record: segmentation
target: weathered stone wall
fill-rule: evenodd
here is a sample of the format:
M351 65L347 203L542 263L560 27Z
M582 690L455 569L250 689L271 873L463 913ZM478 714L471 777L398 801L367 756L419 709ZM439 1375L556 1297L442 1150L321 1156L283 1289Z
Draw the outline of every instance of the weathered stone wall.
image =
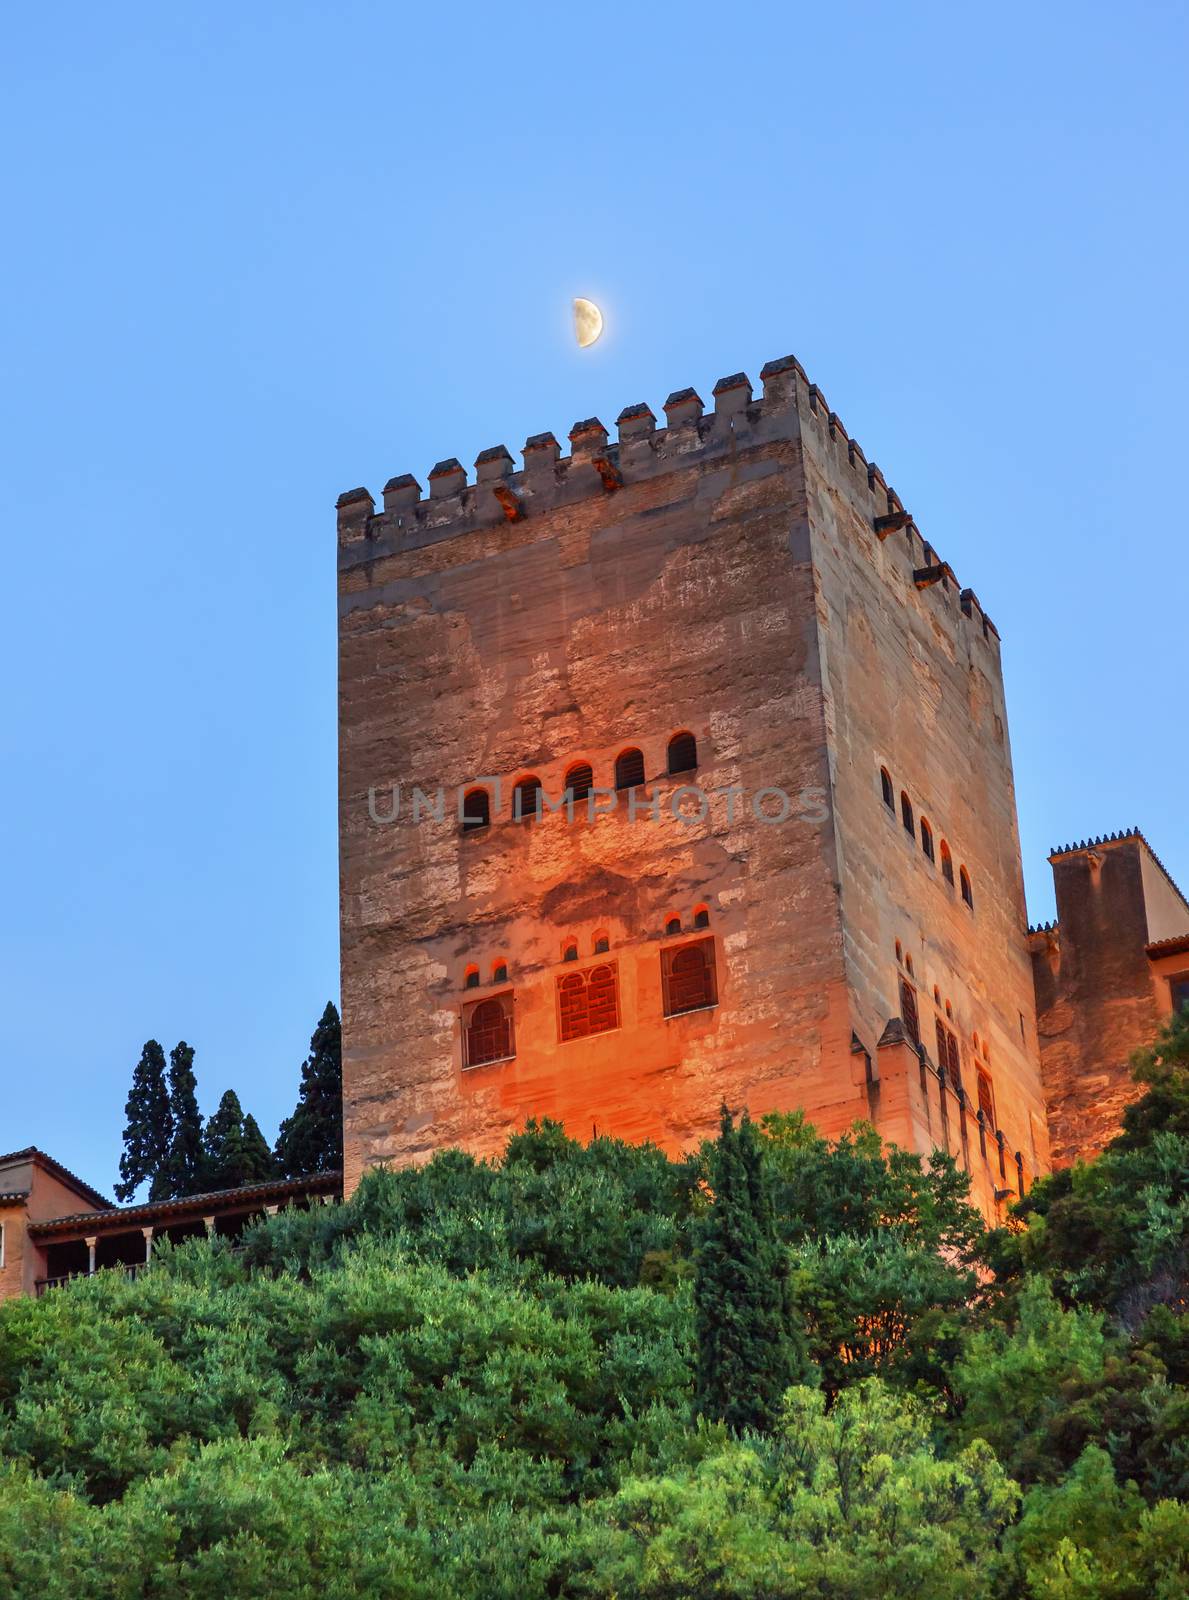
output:
M997 631L912 523L879 536L875 520L898 504L819 395L804 392L801 410L819 616L848 978L856 1033L870 1047L901 1008L899 986L911 955L923 1046L937 1064L936 1020L956 1036L970 1113L964 1121L954 1095L941 1102L933 1077L926 1096L914 1082L899 1139L925 1151L937 1143L970 1167L980 1200L990 1209L996 1188L1019 1186L1014 1161L1003 1181L994 1144L984 1161L974 1120L979 1069L992 1080L996 1124L1023 1159L1028 1178L1048 1169L1045 1111L1038 1070L1035 1015L1013 780ZM883 803L881 767L892 777L894 809ZM960 893L963 867L971 878L973 909ZM912 806L913 832L905 829L901 793ZM933 859L923 848L922 827L932 832ZM953 881L943 871L944 850L950 851Z
M1163 1018L1145 946L1155 937L1165 938L1189 928L1189 910L1138 832L1056 852L1051 857L1056 892L1057 926L1034 931L1031 941L1043 1071L1054 1163L1061 1166L1096 1155L1120 1128L1123 1111L1138 1092L1129 1072L1131 1053L1152 1041Z
M714 1131L719 1103L821 1107L842 1126L866 1109L850 1048L832 839L824 805L827 770L812 579L795 411L746 405L750 391L724 392L713 416L689 419L634 447L621 431L622 487L606 491L576 445L572 461L508 480L526 513L510 523L483 485L421 505L418 521L390 515L357 528L345 517L341 594L341 710L344 1064L347 1190L370 1161L415 1159L447 1143L492 1153L528 1114L558 1116L577 1135L599 1130L680 1150ZM616 754L631 744L642 748L659 820L629 819L625 805L597 820L511 821L511 783L530 772L557 798L572 762L589 761L598 787L610 788ZM575 938L585 967L602 931L617 967L621 1026L612 1033L559 1044L556 994L565 940ZM697 905L708 907L719 978L718 1008L666 1020L660 994L666 921L677 915L688 935ZM516 1060L463 1071L460 1020L468 964L486 979L504 961L515 1007ZM462 835L456 818L413 824L407 786L455 788L488 773L505 779L490 829ZM698 785L713 796L706 819L688 827L670 808L681 779L665 776L667 740L684 728L698 737ZM751 797L777 785L819 820L766 824L752 814ZM368 786L406 783L401 817L387 828L369 820ZM741 788L728 822L725 789Z
M717 385L713 417L687 391L670 399L665 431L639 406L621 415L618 447L595 422L576 427L567 461L548 435L528 442L523 473L503 451L483 452L473 486L453 461L435 468L428 500L410 478L392 480L380 516L363 490L340 500L340 733L346 1190L372 1161L417 1159L448 1143L492 1153L527 1115L554 1115L583 1137L594 1129L683 1149L714 1129L720 1100L762 1111L803 1106L827 1134L874 1113L887 1135L924 1151L949 1140L966 1161L957 1108L903 1045L875 1046L899 1007L895 942L914 957L924 1043L932 1054L932 985L950 1006L971 1097L973 1033L988 1053L999 1121L1033 1173L1047 1167L998 639L971 596L946 579L919 591L912 577L933 555L793 361L766 367L762 403L741 378ZM556 798L571 762L589 761L598 787L609 788L616 754L639 745L660 819L629 821L625 807L591 821L511 821L511 784L530 772ZM600 933L618 970L620 1028L579 1042L558 1043L556 990L567 938L588 967ZM708 907L719 976L719 1006L681 1018L663 1017L660 964L668 918L678 915L687 938L696 906ZM513 990L516 1060L464 1070L460 1016L472 998ZM489 774L505 780L490 828L462 835L457 818L413 822L410 788L450 791ZM881 763L954 850L953 890L881 804ZM713 795L707 818L688 827L669 810L679 779L665 776L666 741L681 728L698 736L698 784ZM750 800L773 786L794 797L794 815L774 826L756 819ZM401 813L387 826L369 818L369 788L380 816L402 783ZM973 915L955 886L962 862L973 877ZM998 1180L971 1162L987 1205ZM889 513L901 525L883 541L872 524ZM479 967L482 990L463 987L468 966ZM729 821L725 789L741 790ZM506 962L507 985L488 982Z

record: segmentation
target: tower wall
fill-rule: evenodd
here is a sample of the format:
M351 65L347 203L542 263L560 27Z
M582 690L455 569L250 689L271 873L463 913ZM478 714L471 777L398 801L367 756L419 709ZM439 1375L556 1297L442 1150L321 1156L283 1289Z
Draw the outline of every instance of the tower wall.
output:
M370 1162L417 1160L447 1144L492 1154L528 1114L558 1117L580 1137L597 1130L682 1150L714 1130L720 1101L762 1112L799 1107L828 1135L870 1115L890 1138L924 1152L944 1144L971 1170L984 1203L1016 1186L1015 1167L977 1137L976 1061L993 1083L998 1128L1032 1173L1047 1167L998 637L970 592L959 588L792 358L765 368L762 400L741 374L719 382L711 415L691 390L670 397L663 430L643 405L621 413L617 444L595 419L575 426L567 459L549 434L529 440L519 473L502 447L481 454L473 484L452 459L433 469L428 498L410 477L391 480L379 515L365 490L340 498L340 767L346 1189ZM512 820L511 785L531 773L556 800L572 763L588 762L602 791L626 746L644 751L646 780L633 819L622 796L609 816ZM562 1043L558 983L596 964L615 966L619 1026ZM692 937L713 939L718 1004L667 1018L662 968ZM515 1046L501 1062L468 1067L464 1034L471 1005L499 998L514 1020ZM933 984L956 1041L967 1105L936 1071ZM452 807L456 792L483 779L492 796L491 826L464 832ZM912 957L924 1053L903 1044L899 983ZM697 736L698 772L668 777L665 746L682 729ZM914 801L913 838L881 801L881 764ZM673 814L675 791L694 781L709 797L707 814L690 825ZM413 816L412 787L447 793L444 817ZM935 863L923 859L917 828L922 811L934 828ZM954 887L941 876L941 840L953 850ZM975 908L962 902L958 870L970 872Z

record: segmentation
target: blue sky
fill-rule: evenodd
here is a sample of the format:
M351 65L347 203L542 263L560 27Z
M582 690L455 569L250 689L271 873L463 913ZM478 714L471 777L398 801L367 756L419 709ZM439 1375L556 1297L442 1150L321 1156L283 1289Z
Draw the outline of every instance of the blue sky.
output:
M1139 823L1176 877L1188 883L1185 580L1187 14L1181 5L652 5L633 8L253 4L22 7L6 19L0 110L5 218L0 466L6 557L2 959L6 990L0 1149L36 1142L100 1185L114 1178L128 1077L145 1037L193 1042L204 1108L232 1085L270 1133L291 1107L310 1030L337 984L334 497L346 488L506 443L664 396L793 351L1002 630L1031 917L1052 914L1047 849L1070 838ZM589 352L568 341L568 299L577 292L606 306L609 333Z

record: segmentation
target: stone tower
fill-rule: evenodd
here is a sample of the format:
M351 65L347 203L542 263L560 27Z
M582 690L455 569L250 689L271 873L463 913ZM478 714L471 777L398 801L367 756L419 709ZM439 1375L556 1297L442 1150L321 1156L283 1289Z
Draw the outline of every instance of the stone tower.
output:
M792 357L765 366L761 399L742 373L719 381L710 413L692 389L670 395L662 428L645 404L621 412L616 443L596 418L575 425L567 458L551 433L528 439L520 472L503 446L481 453L473 483L453 458L432 469L427 498L409 475L390 481L380 513L364 489L339 498L340 797L346 1190L370 1163L415 1161L448 1144L491 1155L529 1115L558 1117L575 1136L606 1133L683 1150L715 1131L721 1101L761 1113L800 1107L829 1135L864 1117L908 1149L948 1148L969 1171L987 1213L1049 1165L998 634Z

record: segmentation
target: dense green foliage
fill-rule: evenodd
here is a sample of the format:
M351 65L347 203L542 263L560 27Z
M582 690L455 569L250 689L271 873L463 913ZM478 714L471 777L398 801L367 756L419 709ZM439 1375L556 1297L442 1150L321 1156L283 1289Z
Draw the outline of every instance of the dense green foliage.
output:
M120 1180L115 1186L116 1199L124 1203L130 1201L144 1182L150 1183L149 1198L155 1201L168 1197L164 1170L171 1134L169 1095L166 1084L164 1051L157 1039L146 1041L136 1067L125 1107L124 1149L120 1159Z
M276 1166L281 1176L295 1177L342 1169L342 1101L341 1024L337 1008L329 1001L311 1038L309 1055L302 1064L298 1100L293 1115L281 1122L275 1151Z
M136 1067L125 1109L124 1149L115 1194L121 1202L131 1201L146 1183L150 1201L166 1200L288 1177L342 1169L341 1032L339 1015L333 1003L327 1004L312 1037L309 1055L302 1064L298 1103L292 1116L282 1121L275 1152L271 1150L252 1114L245 1114L235 1090L227 1090L205 1126L198 1104L193 1048L181 1041L171 1053L167 1075L163 1049L155 1039L147 1042Z
M883 1151L869 1129L828 1144L795 1115L738 1127L685 1162L602 1138L582 1148L551 1124L526 1127L495 1164L447 1151L422 1168L371 1174L348 1204L289 1210L254 1226L237 1251L220 1239L160 1250L152 1271L131 1282L114 1270L0 1309L0 1593L15 1600L345 1600L349 1597L506 1600L585 1596L829 1600L1179 1600L1189 1590L1185 1298L1186 1067L1174 1035L1143 1065L1149 1090L1099 1164L1039 1183L1009 1228L986 1234L951 1163ZM759 1352L796 1363L776 1405ZM732 1237L745 1264L768 1263L768 1281L727 1271ZM735 1415L722 1375L729 1356L746 1412ZM749 1337L709 1338L714 1314Z

